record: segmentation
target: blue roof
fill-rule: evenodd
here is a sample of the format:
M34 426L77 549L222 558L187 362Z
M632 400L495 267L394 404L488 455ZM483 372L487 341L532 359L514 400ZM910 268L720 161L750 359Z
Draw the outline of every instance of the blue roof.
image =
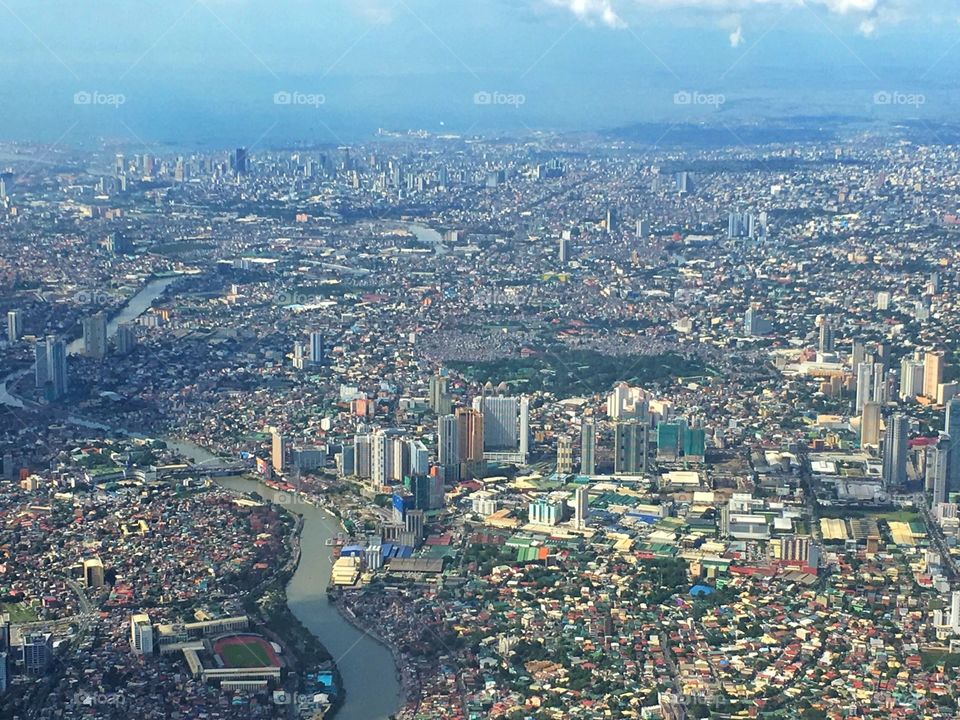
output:
M698 596L702 596L709 595L715 592L715 589L712 587L704 585L694 585L691 589L689 594L694 597Z

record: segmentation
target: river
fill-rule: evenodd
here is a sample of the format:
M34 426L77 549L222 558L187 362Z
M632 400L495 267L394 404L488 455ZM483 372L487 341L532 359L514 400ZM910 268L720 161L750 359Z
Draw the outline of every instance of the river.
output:
M328 600L326 592L331 566L331 549L325 543L341 531L338 519L327 511L309 504L299 502L287 507L303 516L300 562L287 587L288 604L291 610L331 653L339 669L346 693L346 700L337 713L337 720L384 720L399 710L401 704L400 687L393 658L388 649L346 621ZM108 335L114 335L119 323L133 321L149 308L153 300L161 295L177 277L151 280L108 324ZM218 478L217 482L223 487L242 492L269 494L271 490L253 480L238 478ZM168 441L170 445L198 464L215 460L215 455L193 443ZM8 392L7 385L33 370L28 368L11 373L0 384L0 404L23 408L23 402ZM70 415L67 422L100 430L110 430L106 426ZM82 338L68 345L68 352L77 352L82 346Z
M162 296L166 289L181 277L181 275L153 279L146 283L143 288L128 300L117 315L113 316L107 323L107 338L115 336L119 325L125 323L134 321L150 308L154 300ZM68 354L79 354L83 349L83 340L82 336L68 344L67 349Z
M284 493L286 507L301 515L304 520L301 537L301 560L287 587L288 605L297 618L315 635L333 656L340 672L346 692L346 701L337 714L337 720L383 720L399 710L401 703L400 688L392 655L385 647L347 622L327 599L326 588L330 577L331 549L325 543L342 531L337 518L324 509L305 503L290 503L290 494ZM255 492L270 498L273 491L252 479L228 477L214 479L220 486L244 493ZM214 460L215 456L193 443L168 440L168 444L198 464Z

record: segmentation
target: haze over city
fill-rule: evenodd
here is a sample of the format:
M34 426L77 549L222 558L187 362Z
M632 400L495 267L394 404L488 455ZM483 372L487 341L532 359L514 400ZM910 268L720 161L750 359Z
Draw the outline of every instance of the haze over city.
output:
M956 720L960 709L960 128L956 121L960 12L955 3L917 0L194 0L63 3L0 0L0 477L0 720L844 720L848 718Z

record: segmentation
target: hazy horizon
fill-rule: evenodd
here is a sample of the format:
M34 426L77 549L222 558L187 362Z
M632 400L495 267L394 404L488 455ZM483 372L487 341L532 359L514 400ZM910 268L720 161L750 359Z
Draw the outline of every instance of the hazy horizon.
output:
M457 133L536 130L599 131L641 123L703 123L721 126L770 118L843 115L879 122L949 120L958 108L950 90L960 59L956 36L960 11L943 2L896 0L497 0L471 5L424 0L338 0L321 5L298 0L277 4L240 0L185 0L135 7L115 0L65 7L11 0L0 5L7 20L1 32L0 62L8 72L0 92L0 139L78 144L102 137L144 145L163 143L268 145L286 141L353 142L370 136L378 128Z

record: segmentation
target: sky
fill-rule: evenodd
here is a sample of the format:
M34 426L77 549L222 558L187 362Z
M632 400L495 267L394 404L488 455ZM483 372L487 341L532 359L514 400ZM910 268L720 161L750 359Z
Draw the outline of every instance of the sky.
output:
M954 0L243 0L56 0L0 0L0 139L79 143L104 138L143 144L176 143L267 145L288 142L345 143L368 137L378 128L457 133L542 130L600 131L637 123L737 123L779 118L843 115L882 121L953 118L957 71L960 67L960 5Z

